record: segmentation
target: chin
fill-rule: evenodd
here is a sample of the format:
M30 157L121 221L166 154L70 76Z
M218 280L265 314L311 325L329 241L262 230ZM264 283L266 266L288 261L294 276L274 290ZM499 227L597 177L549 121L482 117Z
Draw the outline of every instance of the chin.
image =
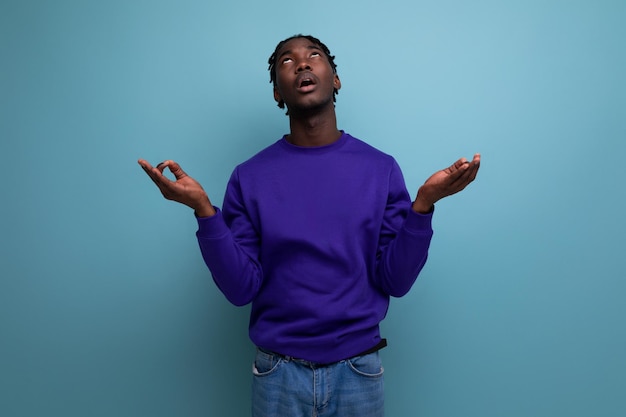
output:
M299 113L314 113L321 112L328 109L334 109L334 104L331 99L330 101L326 100L321 102L316 102L296 103L286 106L290 114Z

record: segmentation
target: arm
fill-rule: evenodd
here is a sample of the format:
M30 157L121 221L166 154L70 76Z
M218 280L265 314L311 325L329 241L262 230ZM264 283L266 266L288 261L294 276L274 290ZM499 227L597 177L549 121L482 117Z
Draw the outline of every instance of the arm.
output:
M432 212L424 214L417 213L411 210L411 201L405 185L399 166L395 163L389 177L388 195L380 232L376 271L376 278L379 286L384 293L396 297L404 296L410 289L426 262L430 243L433 233L431 224L432 218Z
M218 211L216 216L208 218L198 218L199 228L197 232L198 241L204 261L211 271L214 280L216 284L230 302L238 306L247 304L253 300L258 292L263 278L263 272L259 261L260 239L256 229L251 220L240 191L237 169L232 175L227 187L224 202L224 211Z
M401 189L405 185L398 167L396 174L392 173L390 181L390 192L380 239L381 243L377 268L377 275L384 293L397 297L405 295L410 289L426 262L430 243L433 234L431 223L435 203L441 199L459 192L469 185L476 177L480 162L480 155L476 154L471 162L461 158L449 167L434 174L420 187L416 198L403 221L398 220L404 206Z
M199 228L196 234L204 261L211 271L216 284L230 302L236 305L244 305L251 301L260 286L261 269L254 254L254 244L242 247L225 222L221 212L212 205L206 193L198 182L188 176L176 162L168 161L158 164L156 168L152 167L147 161L139 159L139 164L160 190L164 198L184 204L194 209L199 224ZM162 174L165 168L169 169L175 177L175 181L171 181ZM252 228L248 228L248 233L253 232Z

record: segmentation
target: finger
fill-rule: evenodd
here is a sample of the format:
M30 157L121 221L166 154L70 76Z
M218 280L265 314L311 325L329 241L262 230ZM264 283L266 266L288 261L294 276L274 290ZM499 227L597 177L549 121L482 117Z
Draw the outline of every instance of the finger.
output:
M163 194L171 187L174 182L168 179L161 171L166 167L161 165L165 163L158 164L156 168L152 166L148 163L144 161L140 165L146 173L162 192Z
M468 185L475 180L480 164L479 158L475 158L468 165L466 170L452 182L452 186L457 189L457 192L463 189Z
M180 166L179 164L173 161L167 161L169 162L168 167L171 173L175 176L176 180L179 180L187 176L187 175Z
M153 168L149 162L143 159L139 159L138 162L138 163L144 170L148 169L148 170Z
M475 166L477 167L473 170L468 179L468 184L472 182L476 179L478 171L478 166Z
M446 170L451 176L450 180L453 182L458 181L462 177L468 173L466 172L472 170L476 164L479 164L480 160L480 154L476 153L473 157L472 161L468 161L467 159L463 157L459 159L452 165Z
M463 175L467 170L470 164L465 158L461 158L449 167L444 170L448 176L448 183L452 184L458 181Z
M170 170L170 171L174 176L176 180L178 180L188 176L182 169L179 164L172 160L167 160L158 164L156 168L157 168L162 175L166 168Z
M146 161L142 159L138 159L138 163L144 171L152 180L156 182L156 176L153 171L154 171L154 168Z
M157 164L156 169L159 170L160 173L163 173L166 167L167 167L174 161L168 160L167 160Z
M478 171L480 167L480 163L481 157L478 153L474 155L472 162L471 162L468 170L468 174L469 182L473 182L476 177Z
M149 164L142 164L141 166L142 168L150 178L156 181L161 177L161 173L158 169L153 167Z
M456 161L450 168L453 170L464 169L469 162L468 162L466 158L463 157Z
M155 170L154 168L151 170L144 169L148 175L149 177L158 188L163 192L163 178L157 174L156 175Z

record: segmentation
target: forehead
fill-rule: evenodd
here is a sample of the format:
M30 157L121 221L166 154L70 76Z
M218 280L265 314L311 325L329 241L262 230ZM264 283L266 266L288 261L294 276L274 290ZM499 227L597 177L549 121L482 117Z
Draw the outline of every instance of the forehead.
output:
M276 56L279 57L283 55L291 53L296 50L300 49L315 50L322 50L320 46L306 38L295 38L288 41L278 49Z

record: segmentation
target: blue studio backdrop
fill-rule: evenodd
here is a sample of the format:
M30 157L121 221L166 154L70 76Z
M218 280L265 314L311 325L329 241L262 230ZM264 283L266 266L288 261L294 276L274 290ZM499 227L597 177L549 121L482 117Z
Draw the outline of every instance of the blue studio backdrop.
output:
M164 200L135 160L176 160L203 185L218 206L233 167L288 132L288 118L274 104L266 63L277 42L296 33L314 34L327 44L335 56L343 86L337 100L338 126L397 158L412 195L431 173L478 151L484 156L479 178L465 192L438 203L429 262L408 296L393 300L382 331L391 343L384 351L387 416L470 417L624 416L626 379L626 263L624 253L626 194L622 173L626 151L626 2L620 0L350 1L155 1L1 0L0 5L0 155L2 159L0 282L0 415L8 417L248 416L253 347L247 337L248 307L232 307L217 290L200 257L195 237L196 224L191 209Z

